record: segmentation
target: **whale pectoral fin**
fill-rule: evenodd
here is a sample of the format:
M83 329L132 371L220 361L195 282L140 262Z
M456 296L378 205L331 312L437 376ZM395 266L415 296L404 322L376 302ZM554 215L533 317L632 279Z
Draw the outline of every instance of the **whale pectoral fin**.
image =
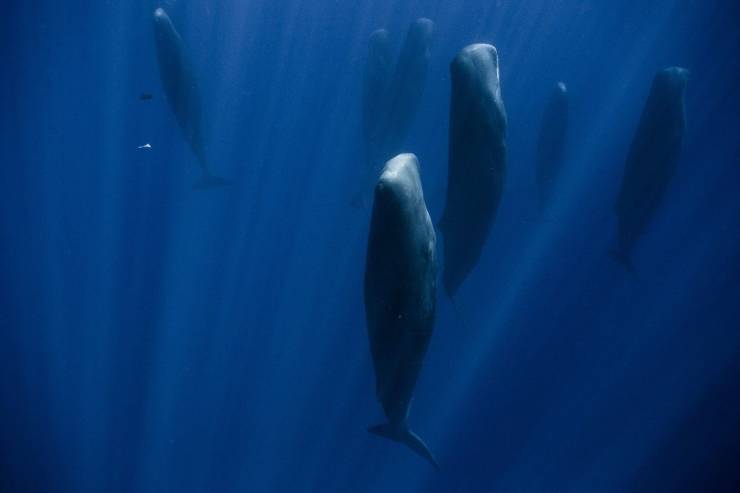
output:
M431 452L420 437L410 430L407 429L398 434L390 424L380 424L368 428L368 432L391 440L397 442L402 442L412 450L432 464L436 469L440 469L439 465Z
M230 180L209 174L205 174L193 187L193 189L198 190L206 190L210 189L223 187L231 185L232 183Z

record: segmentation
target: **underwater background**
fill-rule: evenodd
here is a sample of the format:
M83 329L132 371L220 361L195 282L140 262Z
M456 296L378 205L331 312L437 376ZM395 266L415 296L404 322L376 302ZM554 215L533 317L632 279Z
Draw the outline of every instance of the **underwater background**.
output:
M4 2L0 25L0 421L0 492L531 492L740 491L740 135L739 6L731 0L528 0L382 1L276 0ZM350 205L367 167L362 152L360 99L368 36L385 26L397 54L409 23L422 15L436 22L424 98L403 149L419 156L426 201L435 224L444 206L451 60L468 43L487 42L498 47L503 98L508 116L508 175L497 218L478 264L451 303L440 291L435 329L408 419L438 457L440 472L402 446L367 434L367 427L384 419L376 398L361 298L370 211ZM607 256L615 240L614 204L632 138L655 72L672 64L690 69L686 101L687 126L679 166L659 210L634 253L637 275L629 274ZM201 88L207 154L214 169L234 182L224 189L193 191L198 165L164 99L155 55L151 15L163 5L184 39ZM565 163L548 216L538 215L534 149L551 86L560 79L568 84L571 105Z

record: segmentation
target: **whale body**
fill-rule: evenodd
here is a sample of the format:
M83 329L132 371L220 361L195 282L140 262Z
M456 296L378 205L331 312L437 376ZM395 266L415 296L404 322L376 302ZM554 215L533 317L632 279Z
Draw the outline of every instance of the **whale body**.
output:
M506 139L507 119L500 88L498 55L494 46L487 44L472 44L463 49L451 63L451 91L449 133L448 184L445 206L440 224L444 245L444 269L442 279L445 290L452 299L461 284L477 263L494 221L503 191L506 173Z
M434 24L429 18L420 18L410 25L396 65L394 74L390 83L387 106L385 151L389 157L401 151L408 134L419 108L426 83L432 38L434 30Z
M163 89L170 107L181 129L186 140L196 156L203 173L201 180L196 184L195 188L209 188L227 184L227 181L212 174L205 154L202 131L202 106L197 81L185 51L183 41L167 13L161 8L157 8L154 12L152 17L157 57Z
M390 47L388 32L384 29L379 29L372 33L368 45L368 54L364 74L362 99L363 131L364 137L369 154L374 152L381 147L386 129L385 121L387 109L386 97L392 76L393 64L393 58ZM373 161L377 157L371 156L368 160Z
M436 239L434 229L425 204L416 156L412 154L401 154L387 162L375 188L367 252L364 286L364 300L368 335L376 382L376 396L383 408L388 422L368 429L371 433L405 444L437 467L436 460L422 440L410 430L407 421L413 393L433 331L436 308Z
M566 85L562 82L558 82L553 89L547 106L544 112L537 149L537 182L539 206L542 212L551 199L552 190L560 172L564 154L568 120L569 105Z
M362 95L362 121L365 158L362 177L359 181L359 188L352 200L354 206L364 209L381 165L403 150L404 143L415 118L423 95L430 55L430 48L435 24L427 18L419 18L409 26L401 51L395 63L391 50L388 31L384 29L378 29L371 34L368 45L368 51L364 72Z
M676 171L686 126L685 107L685 93L689 75L688 70L680 67L669 67L658 72L654 79L633 140L627 157L621 186L614 210L618 219L617 246L611 253L614 258L628 269L632 271L631 253L637 240L645 231L661 202L670 182Z
M363 127L368 165L377 169L384 162L403 150L403 145L417 113L425 87L430 54L430 48L434 27L433 22L426 18L419 18L409 26L401 51L395 64L391 51L388 32L384 29L376 30L370 37L364 75L362 107L363 113Z

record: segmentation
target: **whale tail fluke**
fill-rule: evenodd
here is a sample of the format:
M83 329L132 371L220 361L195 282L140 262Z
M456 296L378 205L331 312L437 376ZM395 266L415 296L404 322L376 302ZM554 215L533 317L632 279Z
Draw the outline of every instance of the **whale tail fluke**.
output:
M198 190L205 190L224 187L233 184L230 180L213 175L209 174L204 174L200 180L193 186L193 189Z
M396 442L400 442L406 445L412 450L432 464L437 469L441 468L431 452L421 438L409 429L405 429L398 431L389 424L381 424L367 428L370 433L389 439Z
M610 256L618 263L628 272L633 275L636 275L636 270L634 265L628 253L618 249L614 249L609 252Z

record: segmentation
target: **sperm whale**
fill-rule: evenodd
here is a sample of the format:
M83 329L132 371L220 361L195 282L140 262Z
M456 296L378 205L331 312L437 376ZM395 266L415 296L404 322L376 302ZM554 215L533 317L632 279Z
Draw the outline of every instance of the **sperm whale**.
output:
M654 79L635 135L626 161L622 183L615 206L615 210L618 220L617 246L611 253L613 258L630 270L634 270L631 259L631 253L637 240L645 231L660 204L672 178L676 171L686 126L685 107L685 93L689 75L688 70L678 67L669 67L658 72Z
M444 267L442 280L446 293L453 298L461 284L477 263L494 221L503 191L506 173L506 139L507 119L500 88L498 55L495 47L487 44L473 44L464 48L451 63L451 89L449 137L448 182L445 206L440 223L444 246Z
M203 174L195 188L204 189L227 185L228 181L212 174L204 149L201 121L202 106L196 78L185 52L183 41L167 13L161 8L157 8L152 15L158 64L160 71L160 76L167 101L187 141L197 158Z
M367 328L376 381L376 395L389 422L368 428L371 433L405 444L437 467L437 462L421 438L409 429L407 420L413 393L433 331L436 307L436 239L434 229L425 204L417 159L413 154L401 154L387 162L375 188L367 252L364 293Z

